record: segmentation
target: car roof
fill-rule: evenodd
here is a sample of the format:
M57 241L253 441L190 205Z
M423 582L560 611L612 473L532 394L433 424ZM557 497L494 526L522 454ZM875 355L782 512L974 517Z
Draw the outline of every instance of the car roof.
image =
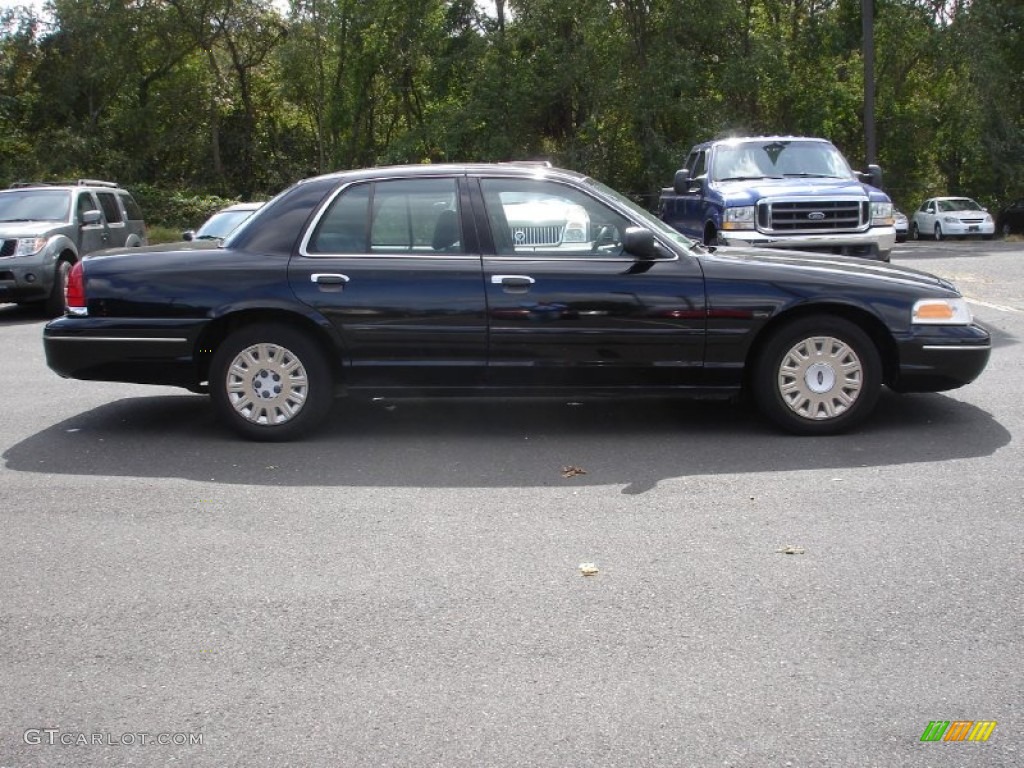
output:
M710 140L697 145L697 147L705 147L752 142L790 142L795 141L831 144L829 140L819 137L813 137L793 135L765 135L763 136L746 136L726 137Z
M77 179L79 180L46 182L42 181L34 182L13 182L8 189L0 191L14 191L26 189L46 189L65 190L80 189L126 191L118 183L92 179Z
M332 179L340 181L354 181L392 176L399 178L412 178L442 175L488 175L515 178L530 178L569 179L579 181L589 179L586 175L573 171L552 166L544 162L522 161L524 162L476 163L415 164L385 166L339 171L305 179L301 183Z

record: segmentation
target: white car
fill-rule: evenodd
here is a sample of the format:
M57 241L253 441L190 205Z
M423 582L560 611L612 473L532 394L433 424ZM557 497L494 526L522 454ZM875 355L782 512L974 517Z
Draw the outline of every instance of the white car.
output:
M951 236L963 237L978 236L989 240L995 233L995 223L991 214L974 200L964 197L935 197L925 201L913 215L910 225L910 235L912 239L918 240L924 237L932 237L938 241Z
M216 212L206 220L198 231L188 230L181 235L185 241L202 240L222 240L264 204L260 202L245 202L231 205Z

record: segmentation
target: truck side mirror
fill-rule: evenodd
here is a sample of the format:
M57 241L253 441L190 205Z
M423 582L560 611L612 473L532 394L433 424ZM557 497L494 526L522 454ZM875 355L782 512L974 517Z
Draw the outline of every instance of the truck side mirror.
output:
M675 172L673 183L673 189L675 193L681 195L686 194L690 191L690 179L691 181L690 171L686 169L680 169Z
M859 174L862 182L867 183L878 189L882 189L882 170L878 164L868 164L866 172Z
M101 212L97 209L91 209L82 213L82 225L94 225L100 223L102 218Z

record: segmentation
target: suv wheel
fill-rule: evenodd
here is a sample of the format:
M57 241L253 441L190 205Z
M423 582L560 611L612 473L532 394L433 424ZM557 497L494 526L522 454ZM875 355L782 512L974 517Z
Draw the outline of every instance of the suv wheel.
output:
M61 259L56 263L53 285L49 296L45 301L45 311L51 318L64 314L66 307L66 293L68 281L72 265L67 259Z

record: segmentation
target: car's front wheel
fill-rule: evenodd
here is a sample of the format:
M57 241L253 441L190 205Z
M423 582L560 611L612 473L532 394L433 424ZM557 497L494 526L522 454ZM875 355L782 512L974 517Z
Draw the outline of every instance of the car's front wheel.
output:
M943 233L940 224L936 222L934 230L934 239L937 241L943 241Z
M911 239L918 242L921 238L920 232L918 226L916 222L911 224L910 231L910 235Z
M316 343L294 328L276 324L261 324L243 328L233 333L219 345L212 359L209 380L210 394L218 415L227 425L246 438L261 441L286 441L308 433L323 422L332 405L333 385L330 369Z
M66 306L66 294L68 281L72 265L70 261L62 259L56 263L53 286L50 293L45 302L45 311L48 316L55 317L64 313Z
M882 367L879 352L869 336L856 325L842 318L821 315L802 318L782 327L769 339L755 363L753 382L755 398L763 414L786 430L800 435L829 435L847 430L862 422L872 411L880 394Z

